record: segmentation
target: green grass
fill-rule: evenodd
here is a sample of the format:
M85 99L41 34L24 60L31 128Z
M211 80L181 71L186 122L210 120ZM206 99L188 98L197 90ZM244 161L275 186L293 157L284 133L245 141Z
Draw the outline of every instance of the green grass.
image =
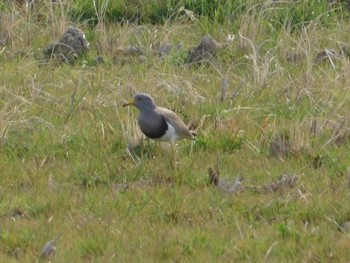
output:
M219 10L214 17L206 16L207 1L183 2L183 6L197 3L203 10L193 6L194 20L190 20L190 13L173 11L172 19L163 19L162 24L113 23L105 13L102 27L93 27L78 15L71 17L71 11L84 3L77 1L71 5L63 0L58 8L45 2L31 13L17 6L0 4L2 15L0 35L5 45L0 48L0 262L38 262L42 245L60 235L52 262L307 262L345 262L349 257L349 234L339 227L350 219L348 177L350 149L349 139L339 143L337 135L349 133L349 84L350 65L348 56L341 54L318 63L313 60L324 48L338 50L349 45L349 23L345 9L324 3L304 6L302 1L278 4L280 9L251 1L233 7L238 13L230 24L225 19L223 2L215 1ZM192 123L198 134L196 142L180 141L176 148L177 168L171 168L171 151L167 144L156 145L151 141L143 139L136 124L138 109L121 107L137 91L147 92L154 97L158 105L176 110L186 123ZM75 25L85 30L92 49L73 66L41 63L41 53L47 44L57 40L69 25ZM286 188L274 193L257 192L250 189L230 195L208 184L208 167L219 168L222 180L232 181L240 174L243 178L243 186L262 186L277 180L282 174L294 174L300 177L295 189ZM214 65L191 67L184 64L187 49L197 45L204 34L209 34L226 46L217 53L219 67ZM138 45L144 48L146 61L141 64L135 57L123 64L112 64L119 47ZM287 136L295 155L276 159L270 155L270 142L280 134ZM149 48L153 42L167 42L183 46L163 59L154 55ZM228 80L226 99L221 101L221 85L224 75ZM104 56L106 64L92 66L97 53ZM225 40L228 34L235 34L232 43ZM145 10L159 12L147 6L139 6ZM289 15L279 16L283 10ZM316 123L315 134L311 128Z

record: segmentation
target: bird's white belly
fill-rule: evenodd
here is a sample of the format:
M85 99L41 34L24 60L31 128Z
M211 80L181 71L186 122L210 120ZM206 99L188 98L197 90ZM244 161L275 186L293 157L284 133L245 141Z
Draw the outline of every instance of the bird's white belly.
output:
M156 139L154 140L161 141L168 141L172 143L173 145L178 138L178 136L176 132L174 127L170 124L167 121L168 127L168 128L166 132L161 138Z

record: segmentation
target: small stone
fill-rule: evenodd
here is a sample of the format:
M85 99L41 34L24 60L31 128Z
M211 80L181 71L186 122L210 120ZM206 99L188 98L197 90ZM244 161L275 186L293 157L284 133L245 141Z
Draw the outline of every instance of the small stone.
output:
M139 57L138 55L138 60L141 64L142 63L146 61L146 57L144 55L140 55Z
M341 229L345 232L349 232L350 230L350 221L346 221L341 224Z
M93 64L94 65L96 66L97 65L103 64L104 62L104 58L100 55L99 55L94 59Z

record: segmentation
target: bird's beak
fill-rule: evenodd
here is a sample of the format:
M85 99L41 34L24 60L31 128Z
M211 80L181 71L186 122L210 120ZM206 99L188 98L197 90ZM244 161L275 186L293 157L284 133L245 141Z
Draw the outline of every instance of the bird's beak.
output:
M134 106L135 105L135 101L133 100L129 101L129 102L122 105L124 107L132 105Z

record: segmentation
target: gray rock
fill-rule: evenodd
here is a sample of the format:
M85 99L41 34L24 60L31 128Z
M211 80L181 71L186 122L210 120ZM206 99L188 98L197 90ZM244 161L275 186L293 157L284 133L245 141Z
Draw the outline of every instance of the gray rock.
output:
M144 52L141 47L137 46L138 45L135 45L131 46L123 50L125 55L130 57L134 57L142 55L144 55Z
M192 63L190 64L196 63L207 62L212 61L213 58L216 58L216 52L220 47L221 49L221 45L214 40L211 36L204 36L201 41L199 45L196 47L190 48L188 51L188 56L187 63Z
M89 50L89 43L86 38L84 33L78 28L70 27L62 36L57 43L52 43L48 45L44 51L45 58L50 59L55 58L62 62L65 62L69 64L73 64L83 53Z
M158 56L163 57L167 55L173 50L177 50L181 48L181 45L179 44L175 45L175 46L169 43L161 43L157 42L152 44L152 47L151 47L155 54L160 55Z
M60 235L54 239L47 242L46 242L41 251L40 256L42 258L48 259L49 258L53 256L56 252L56 243L57 241L60 237Z
M241 176L237 176L234 181L222 180L219 179L220 175L219 171L214 170L213 168L209 168L209 185L213 185L215 186L222 191L228 194L234 195L233 194L244 188L242 186L242 182L243 178Z

